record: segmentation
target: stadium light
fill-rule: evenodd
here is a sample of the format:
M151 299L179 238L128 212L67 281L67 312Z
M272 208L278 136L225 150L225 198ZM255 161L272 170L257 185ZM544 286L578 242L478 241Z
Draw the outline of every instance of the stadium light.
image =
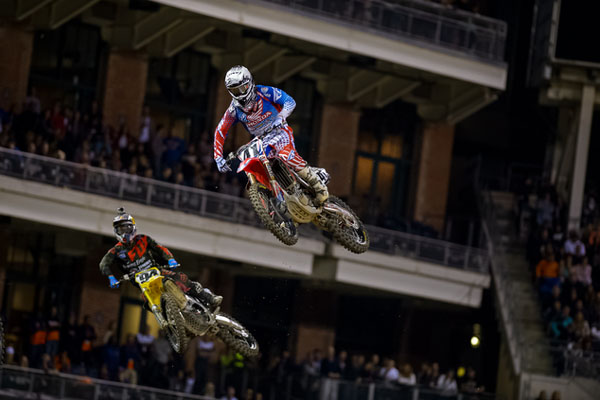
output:
M480 324L477 324L477 323L473 325L473 334L470 340L470 343L473 348L477 348L480 346L481 342L481 328Z

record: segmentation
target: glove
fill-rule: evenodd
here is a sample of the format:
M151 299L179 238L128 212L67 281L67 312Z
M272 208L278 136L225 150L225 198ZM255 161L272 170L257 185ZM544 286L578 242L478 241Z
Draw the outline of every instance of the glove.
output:
M180 265L174 258L168 260L168 264L170 269L174 269L178 267Z
M111 288L118 288L120 284L119 283L117 279L112 275L110 275L108 276L109 280L109 283Z
M224 173L230 171L231 171L231 169L226 160L222 157L218 157L214 159L217 165L219 172Z
M282 117L278 116L275 120L272 126L272 128L273 130L278 129L283 127L284 123L284 121Z

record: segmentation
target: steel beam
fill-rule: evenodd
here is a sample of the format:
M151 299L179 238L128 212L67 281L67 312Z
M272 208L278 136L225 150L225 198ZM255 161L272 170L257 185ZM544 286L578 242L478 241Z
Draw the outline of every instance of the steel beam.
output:
M166 57L171 57L187 47L193 44L215 30L215 26L208 26L204 24L204 21L191 19L185 21L166 34L164 48L164 53Z
M160 12L151 14L136 23L133 29L132 46L133 49L138 50L160 36L168 32L175 27L180 24L183 20L182 12L178 9L167 7L169 8L163 8Z
M33 14L53 1L54 0L18 0L17 3L15 16L18 21L22 21Z
M50 29L56 29L73 18L79 15L101 0L74 1L70 0L58 0L52 4L50 12L50 20L49 25Z
M310 57L298 55L288 55L280 58L275 61L274 69L272 79L275 84L278 84L295 75L311 65L317 60L317 57Z
M244 53L244 63L250 70L253 73L267 66L288 52L288 49L283 48L260 41Z

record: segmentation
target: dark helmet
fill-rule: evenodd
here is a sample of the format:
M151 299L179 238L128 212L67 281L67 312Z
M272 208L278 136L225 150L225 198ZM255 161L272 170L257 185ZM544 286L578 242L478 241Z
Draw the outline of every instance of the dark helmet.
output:
M113 219L113 226L115 235L119 242L126 244L130 242L136 235L136 227L134 218L129 214L125 213L124 209L125 208L121 207L117 210L118 212L117 216Z

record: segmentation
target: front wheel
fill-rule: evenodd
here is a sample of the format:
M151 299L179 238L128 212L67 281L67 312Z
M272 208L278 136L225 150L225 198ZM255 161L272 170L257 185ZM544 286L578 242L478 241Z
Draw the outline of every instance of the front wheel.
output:
M351 217L341 214L330 214L328 229L332 234L335 240L348 250L357 254L363 253L368 250L370 244L368 233L363 224L353 210L340 199L334 196L329 196L328 202L339 208L343 209L349 213Z
M189 339L186 333L185 325L185 321L177 300L171 293L166 292L161 295L161 303L164 311L164 315L168 323L165 329L167 339L175 352L181 354L185 353Z
M295 223L289 218L284 215L276 206L276 200L268 189L257 183L253 183L248 189L248 195L251 203L254 209L261 221L270 232L278 239L285 244L290 246L296 244L298 240L298 232Z
M230 316L220 312L215 315L218 330L215 335L233 350L243 355L244 357L253 358L257 356L259 352L259 347L258 343L251 333L240 323Z

